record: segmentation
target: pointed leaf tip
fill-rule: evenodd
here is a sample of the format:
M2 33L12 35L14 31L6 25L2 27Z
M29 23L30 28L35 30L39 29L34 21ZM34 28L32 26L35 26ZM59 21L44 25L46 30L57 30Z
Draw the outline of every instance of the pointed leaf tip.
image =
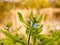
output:
M29 15L30 20L34 21L33 20L33 12L31 10L30 17Z
M24 24L28 26L28 25L27 21L24 20L22 14L19 12L17 12L18 16L20 21L24 23Z
M38 17L36 20L38 23L42 20L43 14L39 14L41 15L39 16Z
M19 12L17 12L19 19L21 22L24 22L24 20L21 13Z

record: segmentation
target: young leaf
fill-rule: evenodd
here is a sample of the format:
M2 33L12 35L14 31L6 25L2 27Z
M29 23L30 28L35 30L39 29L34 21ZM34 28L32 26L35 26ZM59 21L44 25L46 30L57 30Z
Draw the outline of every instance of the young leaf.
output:
M7 31L0 30L4 33L4 34L13 40L15 40L16 42L23 43L19 40L17 39L19 38L13 35Z
M32 30L31 35L34 36L35 36L36 32L36 30Z
M29 17L31 21L35 20L33 18L33 13L32 10Z
M29 23L26 21L24 21L25 25L29 26Z
M43 25L42 25L38 28L37 32L39 33L42 32L43 28Z
M28 29L26 29L26 34L28 35L30 30Z
M24 22L24 20L21 13L20 12L16 12L18 13L19 20L22 22Z
M19 12L18 11L18 16L20 21L24 23L24 24L28 26L29 25L27 21L24 20L21 13Z
M37 23L38 21L38 23L42 20L43 14L42 14L39 16L38 17L36 20Z
M12 22L8 22L8 24L6 25L9 29L12 25Z
M4 28L5 29L9 31L9 30L12 26L12 22L8 22Z
M20 26L14 30L14 32L18 32L20 30L21 26Z

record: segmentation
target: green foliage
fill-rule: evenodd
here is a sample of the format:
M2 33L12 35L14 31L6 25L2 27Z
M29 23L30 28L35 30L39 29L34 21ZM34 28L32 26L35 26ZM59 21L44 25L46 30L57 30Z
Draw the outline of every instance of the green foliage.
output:
M35 20L33 18L33 13L32 11L29 17L31 21Z
M28 37L28 45L30 45L30 39L32 35L33 41L34 39L33 45L36 44L34 43L38 41L36 39L38 38L36 37L39 33L40 35L40 32L42 32L43 25L38 26L40 25L38 23L42 20L42 16L44 15L40 15L37 19L33 17L33 12L31 12L29 19L30 19L28 23L29 24L27 28L26 26L26 33ZM21 22L25 23L23 18L21 14L19 13L18 15Z
M27 28L26 31L27 36L28 35L30 30Z
M0 30L5 34L5 35L14 40L16 41L14 42L20 42L20 43L22 42L17 39L19 38L13 35L7 31Z
M19 20L24 23L25 25L27 25L27 26L25 26L26 27L26 34L27 34L27 36L24 35L24 34L19 34L17 33L21 27L21 26L17 28L16 28L16 30L13 31L16 32L16 34L15 35L11 34L9 31L6 30L1 30L1 32L3 32L8 38L0 41L0 44L2 44L3 43L4 45L60 45L60 30L59 31L54 31L54 32L52 32L52 33L50 32L51 34L49 35L40 34L42 32L43 29L43 25L39 23L41 22L43 15L40 15L38 18L35 18L33 17L33 12L32 11L29 18L30 19L29 22L28 21L26 21L27 22L27 24L25 23L25 20L23 19L22 14L18 12ZM28 25L27 24L28 24ZM16 35L17 34L17 35ZM13 40L13 41L12 41ZM8 42L8 43L7 43Z
M43 15L42 13L40 16L39 14L39 18L38 16L36 20L38 23L42 20Z
M24 20L21 13L18 12L18 16L21 22L22 22L27 25L30 25L27 23L28 22Z
M16 32L16 34L15 35L11 34L9 31L6 31L6 30L9 30L11 27L12 26L12 23L8 23L6 26L8 27L8 29L5 28L5 31L3 30L0 31L3 32L7 36L13 40L15 40L13 42L15 42L16 43L17 42L17 44L20 44L20 45L26 45L27 44L27 45L37 45L39 39L38 37L41 31L42 32L43 25L41 25L39 26L39 22L41 21L42 18L42 15L37 18L37 20L36 20L36 18L33 17L33 12L31 12L30 17L29 17L30 21L28 22L28 21L26 21L23 19L22 14L18 12L18 16L20 21L22 22L26 25L26 33L28 38L26 38L27 37L21 34L20 36L19 34L17 33L21 27L19 27L14 32ZM32 42L30 42L31 40L30 39L32 37L32 39L34 40L33 43ZM39 21L37 22L37 21Z
M59 31L54 31L56 32L51 33L51 35L46 37L46 36L42 39L44 40L39 39L41 40L39 41L43 43L40 45L59 45L60 39L60 35L59 37L60 33L60 29Z
M19 29L20 31L21 26L20 26L13 31L17 33L18 33Z
M13 45L13 41L9 38L4 38L6 39L2 39L0 42L0 45Z
M24 22L24 20L21 13L18 12L18 16L21 22Z

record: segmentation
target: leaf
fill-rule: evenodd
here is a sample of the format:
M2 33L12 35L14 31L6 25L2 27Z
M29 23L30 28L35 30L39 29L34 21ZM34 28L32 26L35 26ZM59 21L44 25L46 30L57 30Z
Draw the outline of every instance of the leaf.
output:
M6 30L9 31L12 26L12 22L9 22L5 25L4 23L5 27L2 27Z
M41 25L38 29L38 33L42 32L43 29L43 25Z
M13 40L15 40L16 42L23 43L19 40L17 39L19 38L13 35L7 31L0 30L4 33L4 34Z
M37 34L37 30L32 30L31 35L34 36Z
M35 20L33 18L33 13L32 10L29 17L31 21Z
M29 23L26 21L24 21L25 25L28 26L29 26Z
M9 38L5 38L1 40L2 42L1 43L3 44L0 44L1 45L12 45L13 43L13 41Z
M24 20L21 13L20 12L16 12L18 13L19 20L28 26L29 25L27 21Z
M37 37L36 38L40 40L46 37L43 37L46 35L41 34L43 35L39 34L35 36Z
M37 35L41 32L42 32L43 26L42 24L41 26L37 28L33 28L31 34L32 36L36 36Z
M6 27L11 28L12 24L12 22L8 22L6 26Z
M20 30L21 26L20 26L14 30L14 32L18 32Z
M21 13L20 12L16 12L18 13L18 16L21 22L24 22L24 20Z
M41 15L37 17L36 22L38 23L42 20L43 14L41 14Z
M26 29L26 34L28 35L30 30L28 29Z

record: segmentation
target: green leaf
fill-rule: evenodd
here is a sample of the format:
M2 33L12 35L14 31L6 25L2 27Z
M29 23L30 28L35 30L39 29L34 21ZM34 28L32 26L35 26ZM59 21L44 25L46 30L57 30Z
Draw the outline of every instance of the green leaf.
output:
M30 30L28 29L26 29L26 34L28 35Z
M42 32L43 26L42 24L39 28L33 28L31 34L32 36L36 36L37 35L41 32Z
M20 12L16 12L18 13L18 16L21 22L24 22L24 20L21 13Z
M28 26L29 25L27 21L24 20L21 13L20 12L16 12L18 13L19 20L24 23L24 24Z
M42 32L43 28L43 25L42 25L38 28L37 32L38 30L38 33Z
M4 44L0 44L1 45L12 45L13 43L13 41L9 38L5 38L1 40L2 41L0 42Z
M29 26L29 23L26 21L24 21L25 25L28 26Z
M43 41L46 37L46 35L40 34L36 35L36 38L41 40L39 41Z
M20 30L21 26L20 26L14 30L14 32L18 32Z
M33 13L32 10L29 17L31 21L34 21L33 17Z
M13 35L7 31L0 30L6 35L6 36L16 41L16 42L23 43L19 40L17 39L19 38Z
M42 20L43 14L41 14L41 15L37 17L36 22L38 22L38 23Z
M37 30L32 30L31 35L34 36L37 34Z
M8 22L6 26L6 27L10 28L12 26L12 22Z

